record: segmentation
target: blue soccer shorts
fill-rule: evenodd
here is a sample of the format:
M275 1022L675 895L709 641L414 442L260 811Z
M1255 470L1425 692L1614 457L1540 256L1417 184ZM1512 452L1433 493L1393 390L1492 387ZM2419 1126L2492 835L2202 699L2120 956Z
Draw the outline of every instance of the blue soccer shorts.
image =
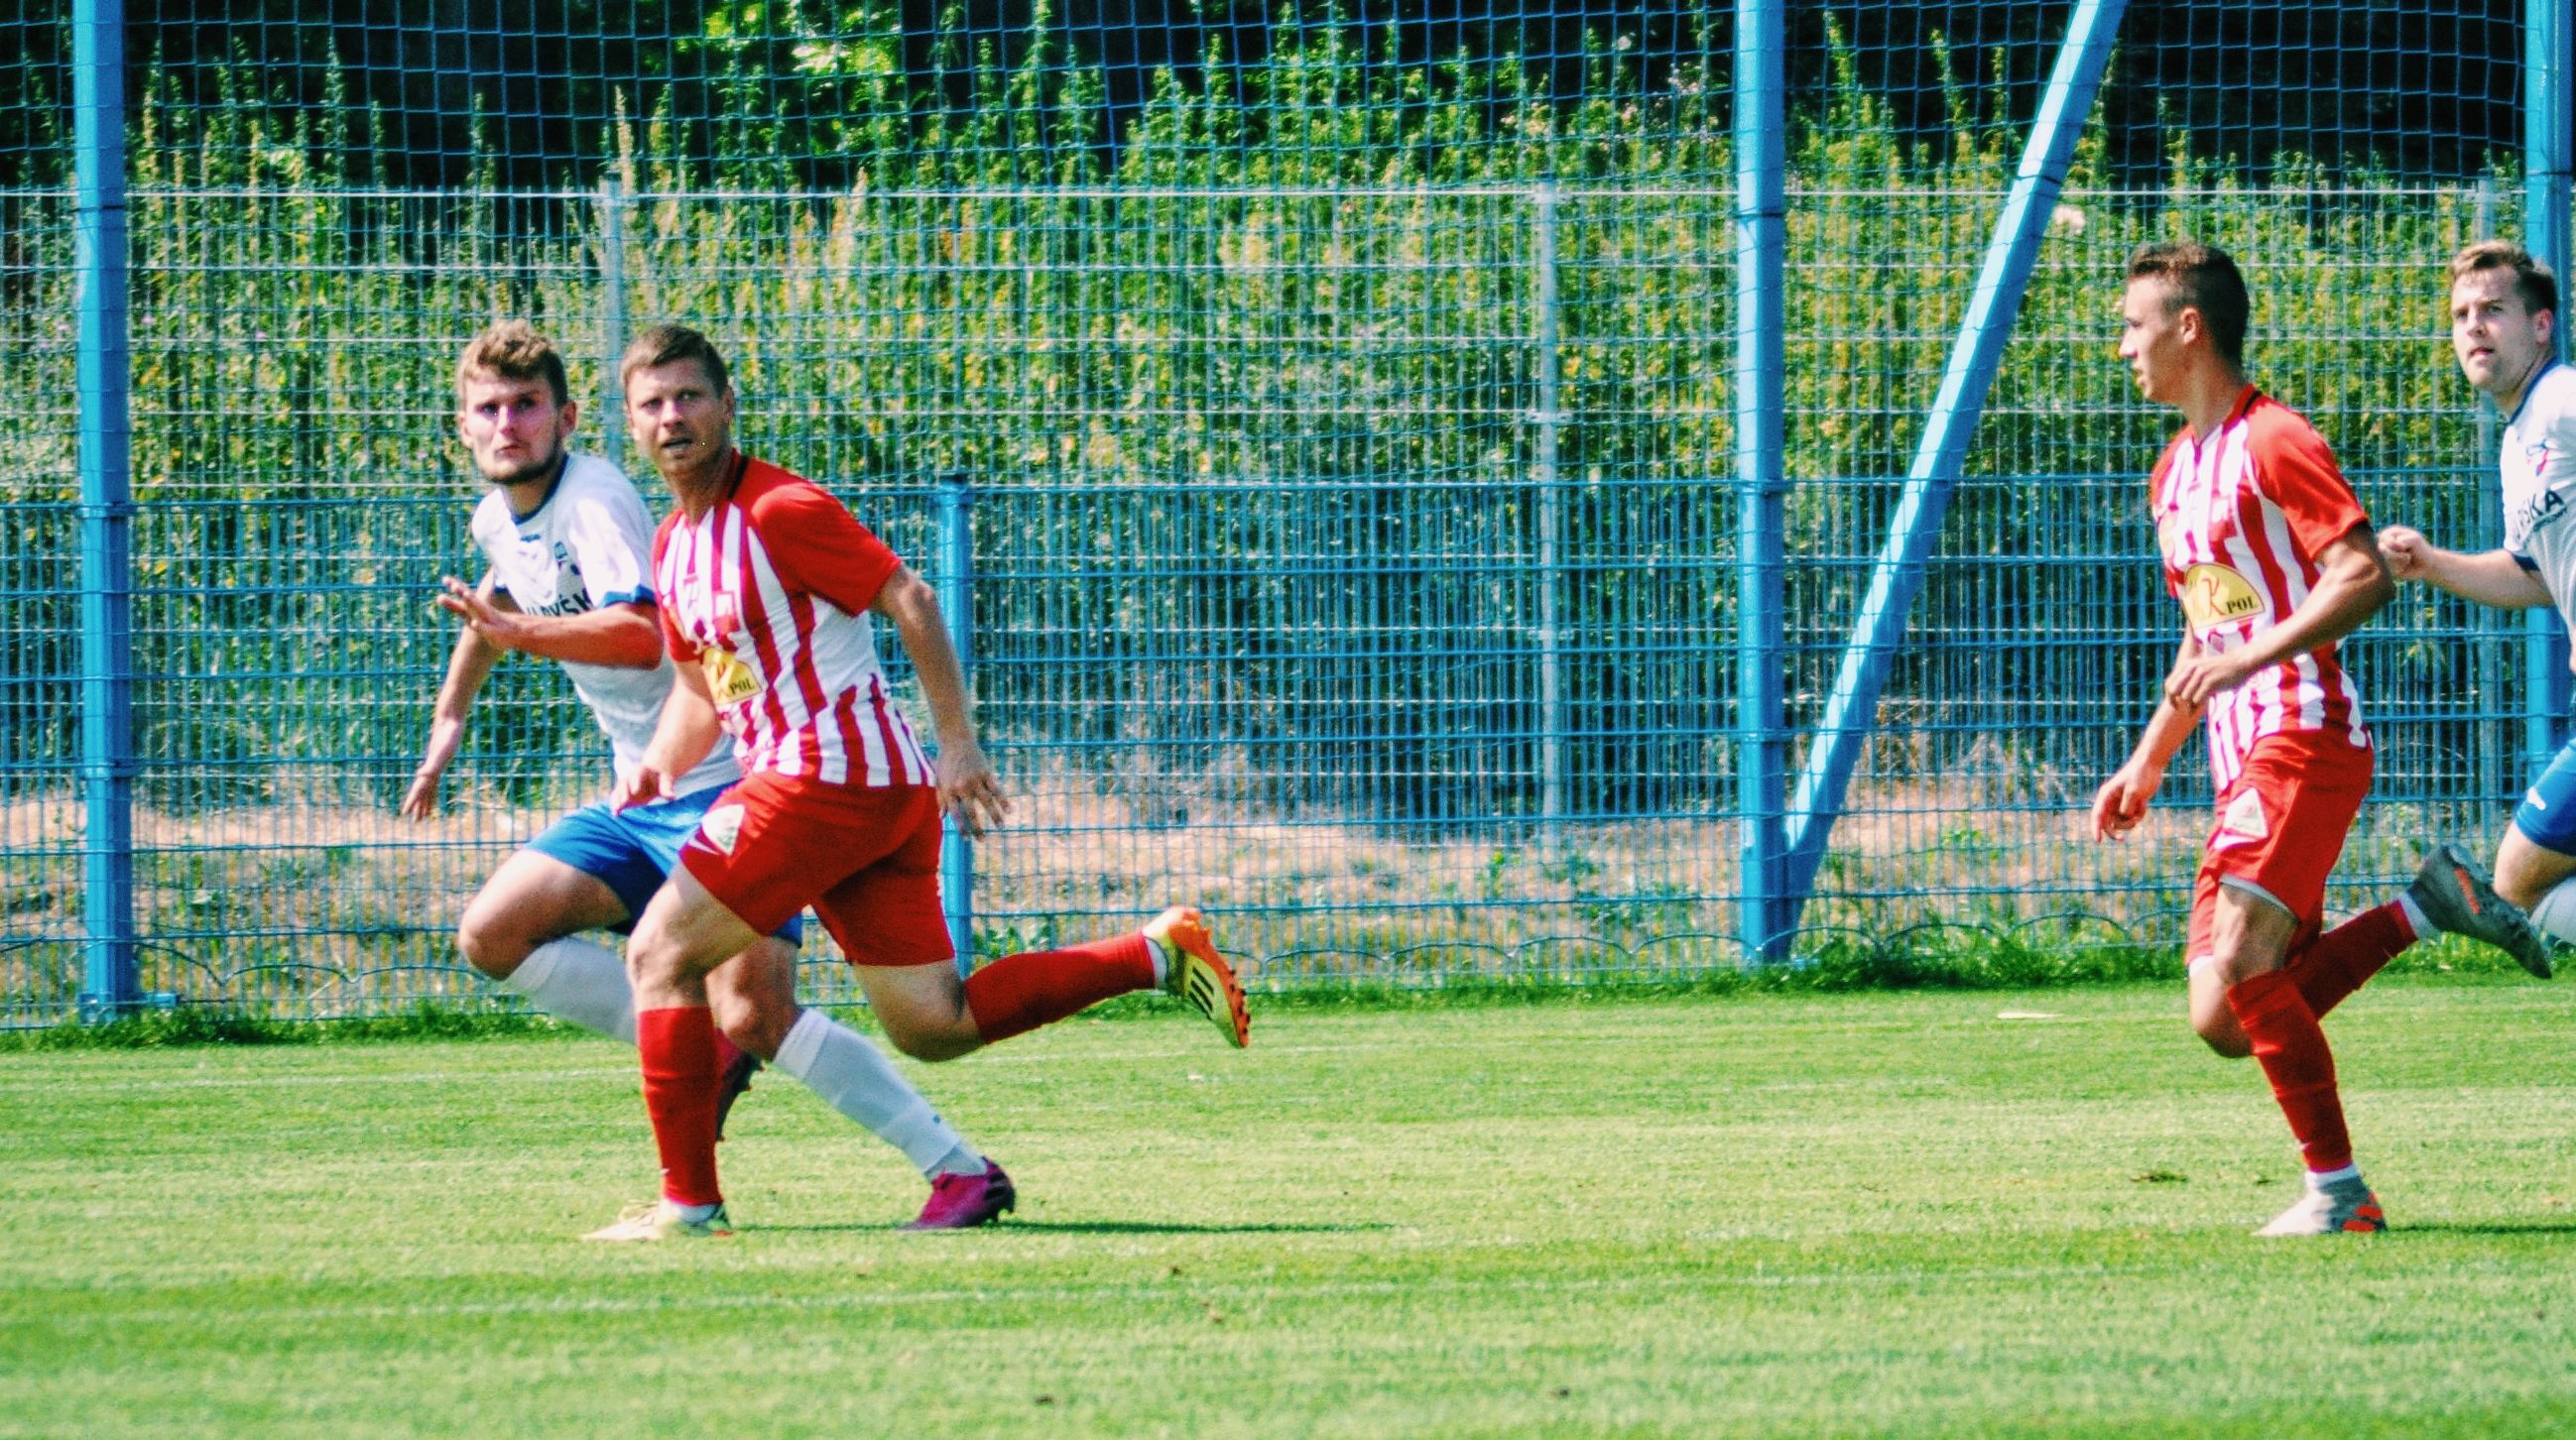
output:
M2559 854L2576 856L2576 739L2572 739L2556 755L2526 793L2512 820L2515 828L2536 845Z
M610 927L618 933L627 933L678 861L679 850L698 829L708 807L728 788L720 784L667 800L616 811L606 803L588 805L567 814L530 842L528 847L605 882L629 912L629 921ZM802 914L791 917L771 933L793 945L801 943Z

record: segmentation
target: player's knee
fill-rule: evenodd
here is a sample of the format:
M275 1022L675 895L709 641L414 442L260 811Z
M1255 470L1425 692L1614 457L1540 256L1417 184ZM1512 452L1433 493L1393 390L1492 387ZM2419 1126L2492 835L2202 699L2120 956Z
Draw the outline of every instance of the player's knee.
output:
M759 1003L751 997L709 986L709 999L716 1024L736 1046L765 1060L774 1060L795 1020L795 1012L792 1007L783 1011Z
M911 1058L931 1062L958 1058L980 1047L981 1039L962 1016L944 1023L916 1016L881 1013L877 1017L887 1039L900 1052Z
M2241 1059L2250 1056L2252 1051L2250 1042L2230 1015L2212 1020L2197 1020L2194 1025L2195 1032L2214 1053L2224 1059Z
M459 925L456 938L459 951L477 971L495 980L507 979L525 959L532 947L526 940L478 909L470 909Z

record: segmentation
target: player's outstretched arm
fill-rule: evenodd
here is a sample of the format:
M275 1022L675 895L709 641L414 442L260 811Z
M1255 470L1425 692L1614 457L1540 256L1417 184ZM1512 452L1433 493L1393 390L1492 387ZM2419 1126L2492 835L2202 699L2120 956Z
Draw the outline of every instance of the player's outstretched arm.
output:
M912 661L938 735L937 780L943 810L955 816L968 835L980 835L1006 817L1010 803L977 739L961 665L950 641L934 590L907 566L899 569L881 588L869 607L894 625Z
M2473 602L2504 609L2532 608L2551 604L2553 600L2535 572L2523 566L2509 551L2502 549L2478 553L2452 551L2432 544L2418 531L2406 526L2392 526L2380 532L2377 544L2393 575L2400 580L2418 580Z
M461 627L434 707L431 728L423 757L401 802L399 813L410 820L424 820L436 812L442 775L461 746L475 699L502 652L488 642L474 626ZM488 576L476 594L489 599L493 583ZM446 584L462 589L461 583L451 578Z
M556 660L637 669L655 669L663 657L662 639L652 606L642 603L616 604L574 615L534 616L520 612L507 596L476 593L451 577L438 604L462 618L491 645Z
M721 725L702 671L694 663L674 666L675 681L665 702L655 732L637 768L620 776L611 804L617 810L676 797L678 782L706 757L721 734Z

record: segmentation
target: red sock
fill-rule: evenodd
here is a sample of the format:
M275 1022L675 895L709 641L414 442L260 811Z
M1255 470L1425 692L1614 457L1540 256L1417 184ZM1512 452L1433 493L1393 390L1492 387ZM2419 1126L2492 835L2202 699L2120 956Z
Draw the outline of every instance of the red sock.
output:
M638 1010L636 1019L645 1098L662 1167L663 1197L678 1204L705 1205L720 1203L716 1159L716 1102L720 1073L718 1034L709 1009L700 1006Z
M2417 938L2405 917L2402 906L2393 901L2361 914L2319 937L2291 958L2285 969L2318 1020L2372 978L2393 957L2413 944Z
M2311 1171L2337 1170L2352 1163L2351 1147L2337 1088L2332 1056L2321 1028L2294 980L2286 971L2275 971L2242 981L2228 990L2225 998L2247 1037Z
M1151 944L1140 932L1131 934L1057 951L1013 954L975 970L965 981L965 1001L982 1039L989 1044L1068 1016L1112 996L1154 986Z

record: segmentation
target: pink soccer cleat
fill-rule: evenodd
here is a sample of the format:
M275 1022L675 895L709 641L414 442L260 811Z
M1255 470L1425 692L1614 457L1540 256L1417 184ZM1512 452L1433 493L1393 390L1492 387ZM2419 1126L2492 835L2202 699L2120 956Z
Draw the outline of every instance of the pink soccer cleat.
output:
M932 1192L918 1218L901 1228L908 1231L931 1231L973 1228L991 1223L1003 1213L1015 1209L1016 1194L1012 1181L998 1164L988 1160L981 1175L943 1174L932 1181Z

